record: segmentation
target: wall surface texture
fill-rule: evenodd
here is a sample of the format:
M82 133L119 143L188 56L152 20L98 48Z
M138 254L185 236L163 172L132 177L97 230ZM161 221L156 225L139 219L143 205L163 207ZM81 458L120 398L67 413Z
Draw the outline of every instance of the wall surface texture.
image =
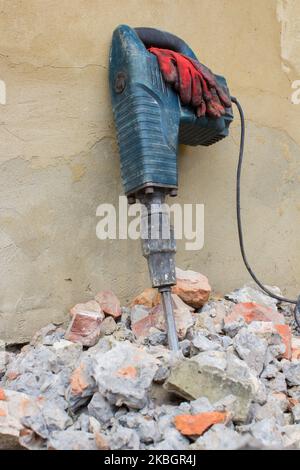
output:
M300 1L294 0L0 0L0 79L6 82L7 104L0 104L0 336L8 342L25 342L37 328L51 321L62 322L72 304L92 298L99 289L110 288L126 303L149 283L147 269L138 241L99 241L96 236L96 208L101 203L117 203L122 192L117 148L108 90L108 54L112 31L120 22L135 26L151 26L170 31L184 38L196 52L200 60L227 77L232 93L240 98L245 110L247 122L246 152L243 179L243 215L249 259L265 283L282 286L289 295L295 295L300 285L300 251L299 246L300 220L300 106L291 103L293 81L300 79ZM215 291L223 293L248 281L249 277L242 264L238 246L235 215L235 175L238 151L239 123L236 118L229 138L210 148L179 148L180 190L178 203L205 203L205 244L201 252L185 251L182 243L178 244L177 264L183 268L191 268L207 275Z

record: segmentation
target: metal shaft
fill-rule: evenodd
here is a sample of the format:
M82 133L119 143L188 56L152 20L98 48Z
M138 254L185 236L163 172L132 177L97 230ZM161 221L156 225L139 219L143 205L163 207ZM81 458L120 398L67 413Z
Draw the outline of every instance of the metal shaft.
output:
M159 289L161 293L162 298L162 302L165 318L167 329L168 340L169 348L174 351L178 351L179 349L178 339L177 335L175 322L173 312L172 303L171 290L168 286L168 288Z

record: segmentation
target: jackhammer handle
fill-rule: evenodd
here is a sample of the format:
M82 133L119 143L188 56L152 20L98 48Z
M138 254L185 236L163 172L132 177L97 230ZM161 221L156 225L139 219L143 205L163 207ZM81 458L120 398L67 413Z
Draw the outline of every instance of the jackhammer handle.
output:
M194 59L197 59L195 55L188 45L181 39L175 35L170 33L153 28L147 27L136 27L135 31L140 39L144 44L146 48L153 47L168 49L184 54Z

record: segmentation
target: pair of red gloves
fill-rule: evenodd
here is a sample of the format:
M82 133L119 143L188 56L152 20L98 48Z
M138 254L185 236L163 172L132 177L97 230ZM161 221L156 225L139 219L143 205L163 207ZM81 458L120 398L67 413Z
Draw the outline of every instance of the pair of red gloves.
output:
M198 117L207 115L214 118L218 118L225 114L225 108L231 106L231 101L225 89L219 85L213 73L206 67L197 61L189 57L171 50L152 47L148 50L157 57L158 63L162 74L165 81L173 86L179 95L183 105L189 105L194 108Z

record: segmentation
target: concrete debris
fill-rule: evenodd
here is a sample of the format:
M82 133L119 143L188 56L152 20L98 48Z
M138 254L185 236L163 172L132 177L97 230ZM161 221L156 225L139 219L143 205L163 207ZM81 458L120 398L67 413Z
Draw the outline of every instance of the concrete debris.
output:
M117 324L114 319L113 317L109 316L104 319L100 325L100 336L110 335L114 333L117 328Z
M298 404L294 406L291 411L292 411L293 421L296 424L300 424L300 404Z
M106 290L108 291L102 291L98 293L95 297L95 299L98 303L105 314L113 316L115 318L119 318L122 314L120 302L118 298L116 296L112 291Z
M131 311L131 327L133 332L137 338L142 339L149 337L158 330L162 332L166 333L166 328L164 314L162 304L158 303L153 309L139 305L134 306ZM190 307L183 302L177 295L172 294L172 301L176 328L179 339L184 339L188 330L194 323Z
M67 340L80 343L84 346L94 346L100 338L101 328L102 321L104 317L103 313L83 311L74 313L70 324L66 332L65 337Z
M30 343L20 348L5 349L5 343L0 340L0 448L40 450L167 450L300 449L300 339L293 335L290 318L286 322L282 312L288 311L284 305L277 309L277 304L258 290L248 285L226 297L209 300L210 287L205 277L197 272L177 270L177 284L172 295L177 330L180 342L180 351L175 355L168 350L164 318L160 296L155 289L146 289L132 301L129 307L121 307L117 297L110 291L102 291L92 300L75 306L70 310L71 318L67 331L60 325L49 324L35 334Z
M223 424L216 424L203 435L196 440L195 443L190 446L190 450L237 450L245 448L249 440L249 436L240 434L234 430L227 427Z
M57 431L53 432L48 442L47 448L50 450L97 450L98 448L93 434L82 431L72 430L67 430L61 431Z
M210 286L207 278L203 275L194 271L189 270L185 271L179 268L176 268L176 279L177 283L172 289L173 293L178 295L185 303L195 308L199 308L203 306L208 300L211 292L211 286Z
M277 324L284 324L284 318L282 314L278 313L278 311L271 308L263 306L253 302L249 302L245 303L239 303L234 306L229 314L224 318L224 323L226 327L229 324L239 320L241 317L248 324L254 321L271 322Z
M114 415L115 411L115 407L108 402L98 391L93 396L91 400L88 405L88 410L89 414L97 420L100 424L102 428L108 427Z
M225 297L237 303L244 302L254 302L262 306L271 308L276 311L277 307L278 300L274 299L263 292L256 284L249 283L238 289L226 295ZM274 286L266 286L270 291L277 295L281 296L282 294L279 288Z
M152 308L159 304L161 302L161 298L160 294L157 290L157 289L152 288L148 288L143 291L143 292L133 299L132 303L130 304L133 306L137 305L141 305L147 308Z
M112 350L95 358L94 374L98 387L100 393L112 403L118 406L126 405L130 408L143 408L147 403L147 394L158 367L158 363L150 354L128 342L124 342L115 345Z

